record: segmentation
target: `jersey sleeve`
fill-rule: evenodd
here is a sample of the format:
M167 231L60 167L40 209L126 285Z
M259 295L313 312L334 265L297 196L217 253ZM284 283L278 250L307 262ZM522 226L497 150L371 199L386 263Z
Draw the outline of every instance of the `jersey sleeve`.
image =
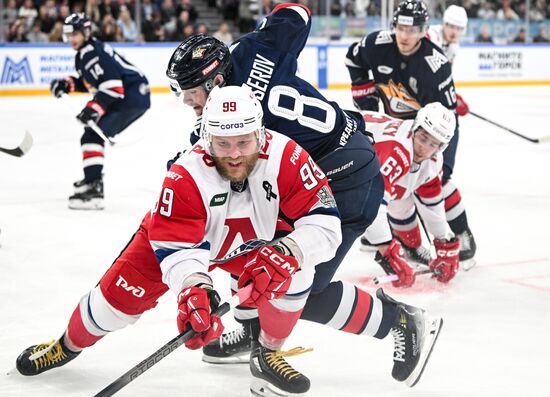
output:
M353 85L362 85L374 82L371 69L372 69L369 59L375 39L377 34L383 34L384 30L380 32L374 32L365 37L361 40L351 45L348 49L345 60L345 64L348 70Z
M106 109L113 103L124 98L125 92L121 74L114 58L105 51L101 49L99 43L97 48L90 44L82 49L81 70L83 80L96 90L93 100ZM85 51L88 46L92 49Z
M293 3L285 3L277 5L260 25L255 33L259 35L261 40L271 46L281 51L291 53L298 57L305 45L311 28L310 10L304 5Z
M410 168L409 152L407 150L402 144L394 140L385 140L374 143L374 148L378 156L381 166L381 173L384 179L384 185L385 191L389 199L395 198L395 185L397 181L409 172Z
M282 158L277 182L279 187L280 199L280 210L286 218L294 221L294 231L288 235L301 249L304 259L302 266L313 266L331 259L334 255L341 241L341 230L340 219L335 200L325 175L306 151L301 148L297 143L291 140L287 143Z
M194 180L183 166L177 163L171 167L164 181L159 199L151 215L149 226L149 240L162 271L163 280L176 294L180 292L187 278L195 273L207 273L210 257L210 244L205 239L205 231L207 216L200 192Z

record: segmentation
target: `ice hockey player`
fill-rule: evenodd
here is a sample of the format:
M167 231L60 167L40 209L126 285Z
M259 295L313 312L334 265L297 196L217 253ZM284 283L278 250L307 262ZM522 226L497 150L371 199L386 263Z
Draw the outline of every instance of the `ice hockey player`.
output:
M430 25L426 34L426 37L443 50L450 64L452 64L458 52L460 46L459 41L467 26L468 19L466 11L463 7L456 5L450 5L443 14L443 25ZM459 116L465 116L469 111L468 105L460 95L456 93L457 104L456 111Z
M93 97L76 117L84 126L84 132L81 138L84 178L74 183L74 194L69 197L69 208L100 210L104 208L103 170L104 158L104 140L88 125L95 122L107 137L113 137L121 132L145 113L150 106L150 95L148 81L141 71L117 53L112 48L93 37L91 31L91 21L82 13L71 15L65 19L63 27L63 36L77 52L75 59L75 69L78 75L53 80L50 87L52 94L58 98L73 91L93 93Z
M451 72L451 66L441 49L425 37L429 16L425 5L419 0L403 0L398 6L393 17L393 31L379 31L371 33L360 41L351 45L346 56L346 62L351 78L353 99L357 109L378 111L379 98L387 115L403 119L412 119L421 107L432 102L439 102L454 111L456 107L456 94ZM460 241L460 261L470 260L475 255L476 245L467 220L466 211L459 192L450 178L453 170L458 142L458 124L453 137L443 154L443 193L445 200L446 217L452 230ZM403 245L406 252L414 251ZM362 243L368 245L368 241L361 239Z
M158 298L169 289L177 295L179 313L176 321L180 332L189 325L200 334L186 343L187 347L197 349L220 335L223 329L221 320L213 315L218 300L209 275L209 265L215 265L238 276L238 289L252 282L254 290L245 304L257 308L259 315L259 335L253 346L250 362L253 377L252 390L258 395L271 395L270 390L292 396L307 392L310 386L308 378L290 366L279 349L299 318L312 285L315 265L334 255L341 238L338 213L327 179L306 151L289 138L272 131L264 130L262 107L248 87L229 87L213 89L204 110L201 139L173 165L167 175L155 210L144 218L139 230L96 287L84 296L75 310L63 335L56 341L29 347L17 358L16 367L23 375L36 375L69 362L108 333L135 322L143 312L156 306ZM355 305L359 308L348 315L354 316L341 327L348 331L382 338L391 332L395 340L393 377L412 386L418 381L434 345L442 323L441 318L431 318L423 310L397 302L379 290L375 297L356 289ZM283 212L294 226L290 233L274 241L279 227L278 217ZM332 327L345 320L343 313L336 313Z
M393 282L395 287L410 286L415 282L415 273L404 257L400 242L422 254L413 259L429 266L438 280L442 282L449 282L455 275L459 266L458 252L460 244L446 222L442 190L441 178L443 160L442 153L454 134L456 121L454 113L436 101L423 107L418 112L414 120L399 120L380 113L370 112L365 113L366 130L372 134L375 142L374 146L380 160L385 183L385 204L381 206L376 219L364 234L367 240L377 247L376 260L388 274L398 274L399 280ZM422 247L421 233L416 218L416 210L420 213L428 232L434 236L434 243L437 258L431 259L429 250ZM392 230L397 237L392 237Z

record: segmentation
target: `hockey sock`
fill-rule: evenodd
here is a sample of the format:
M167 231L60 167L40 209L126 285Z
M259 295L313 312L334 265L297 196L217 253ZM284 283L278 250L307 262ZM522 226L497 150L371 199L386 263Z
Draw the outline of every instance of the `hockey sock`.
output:
M93 324L89 323L85 325L82 314L82 304L80 303L74 311L69 321L65 335L64 342L69 349L76 352L81 350L94 344L103 337L107 333L98 327L94 330L95 326ZM97 336L93 333L99 334Z

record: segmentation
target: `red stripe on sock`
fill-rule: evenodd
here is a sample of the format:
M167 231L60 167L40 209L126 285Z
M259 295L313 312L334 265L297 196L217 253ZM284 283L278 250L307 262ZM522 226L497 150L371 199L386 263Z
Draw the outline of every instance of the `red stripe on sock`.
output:
M97 336L90 333L86 328L81 317L80 308L79 304L74 311L70 319L69 323L67 327L67 335L70 341L74 346L82 349L88 347L92 345L102 338L104 336Z
M342 330L343 331L356 334L362 329L365 321L368 317L372 299L370 295L364 291L360 290L356 288L357 294L357 303L352 313L350 319L346 325Z
M103 152L95 151L85 151L87 152L83 152L83 159L87 159L93 157L104 157L104 156Z
M450 196L448 196L445 200L445 210L448 210L452 208L456 205L461 201L461 197L460 193L457 188Z

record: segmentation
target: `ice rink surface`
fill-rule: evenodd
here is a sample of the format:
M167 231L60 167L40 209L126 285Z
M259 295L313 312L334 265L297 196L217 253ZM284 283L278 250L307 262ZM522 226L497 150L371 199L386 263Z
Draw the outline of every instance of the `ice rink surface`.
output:
M29 379L11 371L18 355L26 347L59 337L80 297L94 286L128 241L148 208L153 206L165 172L165 162L187 144L189 127L193 124L193 115L170 95L157 95L149 112L120 136L120 144L107 150L105 172L106 210L98 212L83 212L67 210L67 198L72 192L72 183L82 177L79 141L82 129L73 118L87 97L69 98L68 103L48 97L0 98L0 147L16 147L26 128L34 137L34 147L24 158L0 154L0 396L92 396L177 334L175 297L168 292L155 309L145 313L137 324L107 336L68 365ZM532 144L471 116L461 118L461 138L454 179L461 190L478 246L477 266L468 272L462 272L447 286L421 275L414 287L406 290L386 289L394 297L425 308L445 318L441 335L421 381L411 390L391 378L393 338L379 340L347 334L315 324L300 322L285 347L313 347L315 351L288 360L312 380L311 396L339 397L358 396L544 396L549 391L550 263L550 144ZM125 396L247 396L250 377L248 366L213 366L201 362L201 353L180 348L116 395ZM550 87L506 88L459 88L474 111L531 137L550 135ZM370 254L362 253L354 245L336 277L357 284L374 293L372 277L383 273ZM345 107L352 106L348 91L330 91L325 94ZM215 283L223 297L228 297L227 275L215 272ZM223 319L228 330L236 325L229 314Z

